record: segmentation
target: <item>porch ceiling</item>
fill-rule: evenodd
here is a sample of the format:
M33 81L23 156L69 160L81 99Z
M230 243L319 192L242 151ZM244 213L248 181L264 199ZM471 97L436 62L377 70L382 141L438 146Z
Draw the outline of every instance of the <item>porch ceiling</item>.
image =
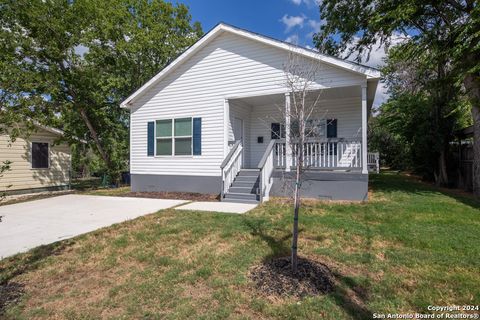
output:
M312 101L318 98L318 96L320 100L331 100L347 98L361 98L361 90L360 86L353 86L349 87L329 88L328 89L314 90L309 93L310 98ZM285 101L285 95L282 93L278 94L266 95L232 99L234 101L239 101L250 106L256 106L276 104L279 105L283 105Z

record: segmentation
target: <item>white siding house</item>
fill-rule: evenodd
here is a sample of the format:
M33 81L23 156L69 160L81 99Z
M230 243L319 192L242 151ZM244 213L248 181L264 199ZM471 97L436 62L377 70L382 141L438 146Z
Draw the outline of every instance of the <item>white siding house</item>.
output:
M301 48L224 24L219 24L168 66L123 102L121 106L131 110L130 134L130 168L133 191L163 190L214 193L222 193L222 199L235 198L236 191L253 187L246 194L236 197L248 201L256 201L280 192L274 186L276 171L289 169L292 162L290 153L283 154L285 142L280 139L272 144L272 129L276 122L282 122L282 109L289 104L289 93L284 84L284 66L292 53L302 56L304 63L314 65L319 71L310 89L320 93L319 113L326 120L333 120L335 136L330 136L330 141L318 141L311 148L326 148L326 142L333 142L336 148L343 148L339 144L352 140L358 141L358 154L345 147L343 157L335 150L335 165L326 166L319 158L327 152L318 150L310 154L318 171L317 181L325 181L324 174L335 172L338 181L361 181L362 190L349 196L338 195L331 191L312 191L307 193L317 197L338 198L365 198L368 178L366 163L366 129L367 115L372 104L380 74L377 70ZM271 166L260 163L263 157L270 160ZM241 176L246 176L246 183L237 185ZM268 180L264 179L267 170Z

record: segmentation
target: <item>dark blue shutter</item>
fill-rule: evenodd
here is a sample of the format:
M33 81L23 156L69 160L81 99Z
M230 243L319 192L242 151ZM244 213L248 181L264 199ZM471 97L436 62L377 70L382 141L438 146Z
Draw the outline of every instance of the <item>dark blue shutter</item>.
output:
M201 118L193 118L193 155L201 155Z
M327 119L327 138L336 138L337 136L337 119Z
M147 156L154 156L154 140L155 122L148 122L147 133Z

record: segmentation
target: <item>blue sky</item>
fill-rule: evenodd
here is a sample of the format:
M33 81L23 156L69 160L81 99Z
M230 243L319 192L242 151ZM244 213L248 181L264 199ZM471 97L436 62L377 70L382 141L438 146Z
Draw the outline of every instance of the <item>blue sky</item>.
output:
M178 2L183 3L190 7L190 11L194 21L199 21L202 25L205 33L221 21L246 29L281 40L288 40L297 44L305 46L313 46L312 41L313 32L319 31L319 10L316 0L241 0L234 1L224 0L179 0Z

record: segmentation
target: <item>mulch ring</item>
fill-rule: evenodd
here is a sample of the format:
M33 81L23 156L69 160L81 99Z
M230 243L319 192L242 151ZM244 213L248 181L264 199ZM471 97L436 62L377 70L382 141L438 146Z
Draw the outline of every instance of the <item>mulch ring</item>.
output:
M300 257L298 259L298 272L293 274L291 268L291 257L282 257L273 259L251 268L249 276L254 282L257 288L263 295L278 297L292 297L301 298L309 296L324 295L334 290L334 277L329 268L325 265L315 261Z
M211 194L206 194L183 192L130 192L119 196L128 197L153 198L164 199L186 200L197 201L219 201L219 195Z
M8 282L4 284L0 284L0 315L2 315L6 309L8 305L17 303L20 299L24 292L23 285L19 283L15 282Z

